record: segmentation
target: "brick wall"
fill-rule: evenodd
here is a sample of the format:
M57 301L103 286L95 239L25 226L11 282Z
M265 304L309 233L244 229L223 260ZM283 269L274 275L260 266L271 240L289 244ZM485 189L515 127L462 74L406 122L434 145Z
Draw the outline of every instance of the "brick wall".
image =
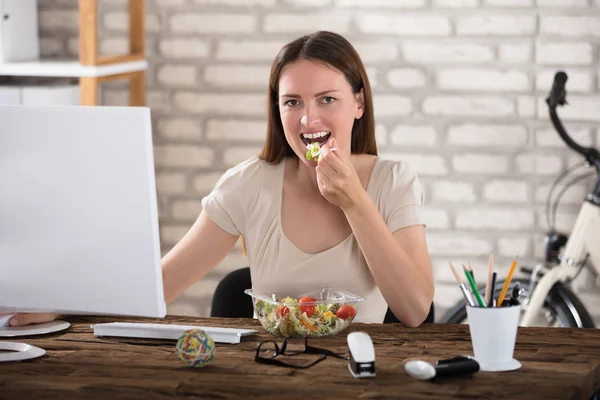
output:
M323 28L342 33L359 49L373 82L380 156L407 160L420 176L426 192L427 235L434 266L438 315L461 296L447 266L448 259L460 264L469 260L477 268L484 268L490 249L494 249L500 273L504 273L517 253L525 265L543 254L544 202L551 182L562 170L580 159L565 148L550 126L544 102L555 71L563 67L569 74L570 107L561 112L576 138L586 145L600 145L600 73L599 66L600 0L151 0L147 1L148 101L153 113L160 219L163 253L184 234L202 209L200 201L226 169L258 152L265 137L264 101L270 62L283 44L305 33ZM42 52L47 57L78 54L76 0L39 0ZM192 287L169 310L173 313L207 315L215 283L227 272L247 264L237 247L216 270ZM102 54L126 50L126 0L101 0L100 30ZM569 231L588 184L580 184L567 194L558 216L558 227ZM127 93L122 83L103 86L103 104L126 105ZM593 285L586 285L584 300L600 324L599 298Z

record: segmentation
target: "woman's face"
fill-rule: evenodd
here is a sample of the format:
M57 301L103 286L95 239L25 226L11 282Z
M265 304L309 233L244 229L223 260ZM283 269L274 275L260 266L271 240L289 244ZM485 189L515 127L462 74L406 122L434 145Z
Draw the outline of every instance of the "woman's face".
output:
M330 67L307 60L299 60L288 65L282 72L279 82L279 104L280 116L287 141L298 157L310 166L316 166L316 161L309 161L305 159L306 146L312 142L318 141L321 145L335 137L339 150L350 154L351 146L351 134L354 121L362 116L363 112L362 98L352 92L352 88L342 73Z

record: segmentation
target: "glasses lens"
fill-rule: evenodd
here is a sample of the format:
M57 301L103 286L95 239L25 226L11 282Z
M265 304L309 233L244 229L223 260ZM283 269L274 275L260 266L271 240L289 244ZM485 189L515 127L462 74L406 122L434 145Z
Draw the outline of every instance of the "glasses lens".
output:
M288 356L293 355L300 354L304 352L306 347L306 338L296 338L290 337L285 340L283 351L283 354L288 355Z
M257 356L261 358L270 359L276 357L278 353L278 349L276 343L273 341L265 341L267 342L262 342L259 346L257 350Z

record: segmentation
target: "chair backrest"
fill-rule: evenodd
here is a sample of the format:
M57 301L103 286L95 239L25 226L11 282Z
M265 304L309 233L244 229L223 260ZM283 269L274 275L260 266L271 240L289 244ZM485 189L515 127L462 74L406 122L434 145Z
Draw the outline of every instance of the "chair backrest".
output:
M251 298L243 292L245 290L252 287L251 276L249 267L245 267L231 272L224 277L219 283L215 291L212 302L211 311L211 317L240 318L253 318L253 307ZM383 323L401 323L398 319L388 307ZM428 315L424 323L434 323L434 305L432 304Z

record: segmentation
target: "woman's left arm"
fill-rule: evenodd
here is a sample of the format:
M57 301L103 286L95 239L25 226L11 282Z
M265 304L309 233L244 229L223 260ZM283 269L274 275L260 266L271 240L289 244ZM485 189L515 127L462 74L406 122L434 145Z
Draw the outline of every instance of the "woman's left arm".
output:
M370 269L375 281L392 311L406 326L417 327L425 320L433 300L434 290L432 270L423 225L414 225L390 232L381 214L364 189L350 161L342 158L337 151L332 151L325 145L317 167L317 179L321 193L327 200L341 208L344 212Z

